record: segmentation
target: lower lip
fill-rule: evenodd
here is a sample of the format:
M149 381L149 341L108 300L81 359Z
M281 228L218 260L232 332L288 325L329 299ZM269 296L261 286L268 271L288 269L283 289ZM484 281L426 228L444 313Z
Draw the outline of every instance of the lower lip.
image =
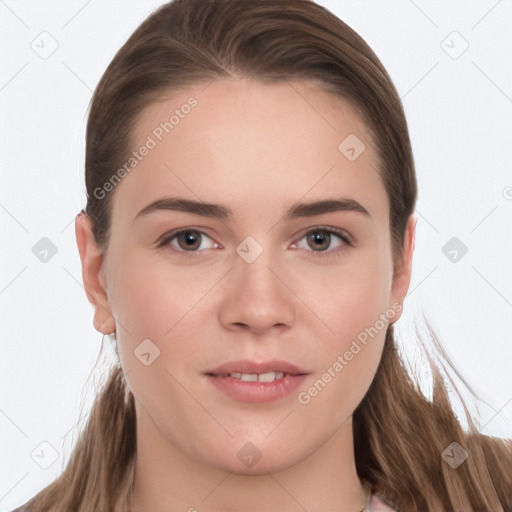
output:
M255 403L262 403L275 401L283 398L294 392L304 381L307 375L303 375L287 376L272 382L246 381L230 377L219 377L210 375L206 375L208 381L235 401Z

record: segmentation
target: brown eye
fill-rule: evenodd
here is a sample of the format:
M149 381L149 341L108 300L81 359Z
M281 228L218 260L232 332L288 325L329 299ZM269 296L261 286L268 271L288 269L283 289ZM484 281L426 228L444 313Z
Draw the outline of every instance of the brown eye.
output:
M325 250L325 249L329 248L331 241L331 235L325 231L315 231L307 235L308 246L315 250L317 249L321 251Z
M159 247L167 247L178 253L189 253L189 255L200 255L204 249L221 248L219 244L214 241L206 234L200 230L188 228L183 228L171 232L164 236L158 244Z
M201 244L201 236L202 236L200 232L191 230L187 230L180 233L176 235L176 239L180 248L187 251L190 250L194 250L198 248Z
M296 242L292 244L292 248L304 249L308 252L313 253L315 257L330 256L340 255L341 252L353 245L350 237L342 231L335 228L323 227L318 227L308 231Z

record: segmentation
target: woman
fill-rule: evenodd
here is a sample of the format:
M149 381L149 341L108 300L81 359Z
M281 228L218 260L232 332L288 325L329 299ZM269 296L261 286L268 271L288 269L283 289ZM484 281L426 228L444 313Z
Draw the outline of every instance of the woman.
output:
M75 227L86 295L95 308L94 327L114 342L120 360L97 399L63 474L20 509L32 511L263 511L320 510L487 511L512 510L511 483L512 443L480 435L469 417L469 431L463 430L452 409L439 369L433 365L434 395L430 402L409 378L396 350L393 330L410 283L415 226L416 177L407 126L399 96L382 64L360 36L327 10L308 0L173 0L147 18L115 56L94 92L87 128L86 170L87 206L77 217Z

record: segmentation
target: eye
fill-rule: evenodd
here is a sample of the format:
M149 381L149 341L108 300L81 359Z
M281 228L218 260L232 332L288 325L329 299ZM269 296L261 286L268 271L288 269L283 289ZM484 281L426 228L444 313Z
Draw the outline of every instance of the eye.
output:
M342 231L332 228L317 227L308 231L299 239L299 243L294 243L290 246L294 249L297 248L309 250L307 248L314 249L311 252L317 253L316 256L328 256L344 247L353 245L349 237ZM186 253L191 256L200 253L200 249L204 249L221 248L221 245L214 241L205 233L199 229L189 228L182 228L166 234L162 238L157 244L158 248L169 245L177 252ZM208 240L209 242L206 247L202 244ZM307 247L303 246L302 239L307 245Z
M166 234L158 244L158 247L169 245L175 250L179 252L198 253L199 249L218 248L222 246L214 241L210 237L203 232L199 230L191 228L183 228ZM211 242L204 247L203 243L206 239Z
M332 228L317 227L306 232L299 241L299 243L292 244L292 248L299 248L308 250L308 247L314 250L312 252L321 253L317 256L322 256L333 253L338 249L341 249L345 246L351 246L352 244L350 238L342 231ZM299 245L303 239L307 245L307 247Z

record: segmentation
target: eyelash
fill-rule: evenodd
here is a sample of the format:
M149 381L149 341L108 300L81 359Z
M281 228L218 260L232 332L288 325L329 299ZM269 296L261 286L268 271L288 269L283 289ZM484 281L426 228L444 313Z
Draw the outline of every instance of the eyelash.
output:
M322 232L339 237L343 243L343 245L333 250L315 251L306 251L313 253L317 257L331 257L337 254L348 246L350 247L354 246L351 240L343 231L334 228L318 226L307 231L297 240L299 241L313 233ZM163 236L160 242L156 243L158 248L165 246L178 236L183 233L192 231L210 238L207 233L199 229L191 227L181 228L170 232ZM191 251L172 249L177 252L184 254L188 257L198 257L202 251L197 250Z

